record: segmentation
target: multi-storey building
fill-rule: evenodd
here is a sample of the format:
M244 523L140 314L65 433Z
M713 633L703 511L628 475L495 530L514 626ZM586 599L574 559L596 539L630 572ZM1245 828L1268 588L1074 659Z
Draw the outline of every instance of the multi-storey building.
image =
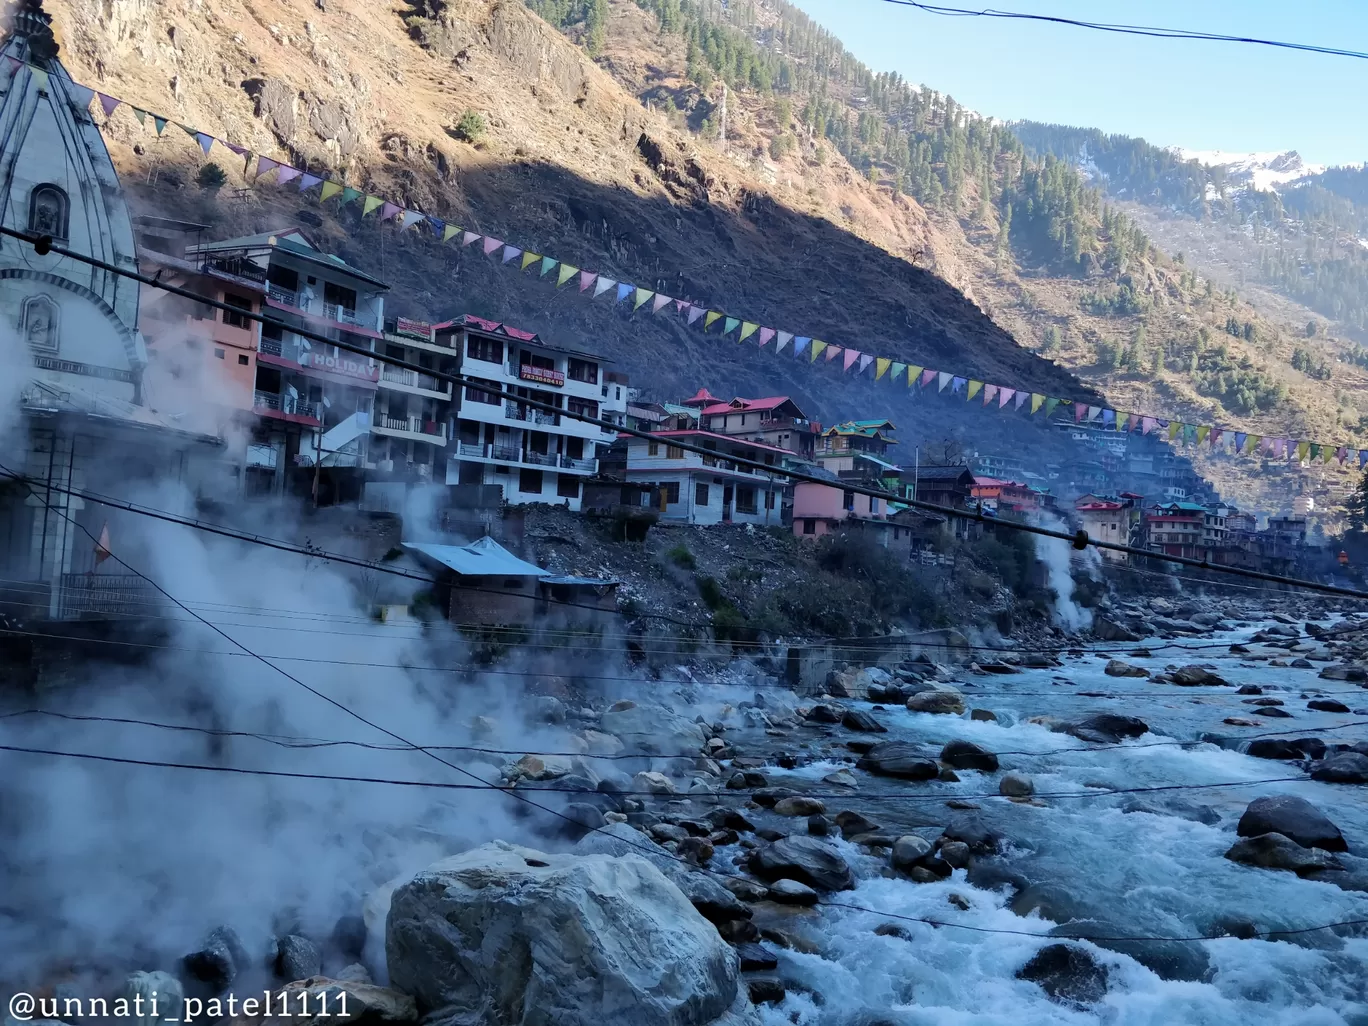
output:
M788 450L809 461L814 458L820 426L808 418L790 397L778 396L758 399L735 398L728 402L711 402L698 410L699 427L714 433L745 438L771 446ZM700 390L700 394L687 402L692 406L701 396L707 396L706 390Z
M247 456L247 493L311 492L322 503L356 495L369 461L367 445L381 373L380 365L370 358L302 337L294 328L302 328L372 350L383 343L384 295L389 285L319 249L299 228L286 229L192 246L186 253L208 273L248 280L265 279L264 313L281 323L261 325L251 408L259 417Z
M1197 555L1202 549L1202 540L1206 511L1201 505L1193 503L1174 502L1166 504L1157 504L1148 510L1145 517L1146 547L1153 551L1169 555L1191 558L1201 558Z
M785 481L777 474L734 463L736 457L780 468L788 450L700 430L662 430L649 439L629 438L626 475L629 481L656 487L662 521L693 524L746 523L776 527L782 523ZM709 450L709 455L702 455L671 444L678 439Z
M449 332L440 332L430 323L396 317L385 322L384 338L377 351L419 366L417 370L382 364L367 448L372 479L387 479L414 482L445 482L454 413L452 382L439 380L434 374L453 374L459 371L460 357Z
M488 392L471 383L462 388L455 412L455 450L448 449L447 484L500 484L509 503L552 503L580 509L583 482L598 472L598 449L614 442L617 433L581 420L532 408L518 399L532 400L574 413L620 422L626 415L628 389L624 380L607 372L608 361L596 355L546 343L534 333L469 315L436 326L436 339L446 341L459 356L462 376L488 383ZM512 392L517 398L503 398L499 391Z

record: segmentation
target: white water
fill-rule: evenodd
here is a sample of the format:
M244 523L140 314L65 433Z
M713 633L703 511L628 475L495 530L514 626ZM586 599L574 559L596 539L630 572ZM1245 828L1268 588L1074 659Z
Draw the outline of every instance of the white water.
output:
M985 933L900 921L912 940L873 934L886 915L829 909L806 914L805 934L819 941L820 956L776 948L790 993L783 1004L760 1009L767 1026L877 1022L934 1026L1081 1023L1133 1026L1288 1024L1323 1026L1368 1023L1368 936L1340 939L1320 934L1302 946L1283 941L1225 939L1203 943L1215 973L1209 983L1164 981L1128 956L1086 945L1112 972L1104 1001L1085 1012L1051 1002L1035 984L1015 979L1015 972L1048 941L1014 934ZM1012 840L1015 867L1102 907L1125 935L1191 936L1211 933L1216 916L1247 917L1262 930L1299 929L1368 916L1368 896L1285 873L1239 866L1223 858L1244 805L1260 794L1293 793L1309 799L1341 827L1352 853L1368 855L1368 795L1365 789L1300 781L1145 794L1158 802L1175 796L1215 807L1223 821L1213 827L1171 816L1120 812L1125 796L1047 799L1045 808L980 798L984 819ZM1087 783L1119 788L1249 782L1301 775L1296 767L1224 750L1213 745L1146 747L1164 739L1151 734L1112 751L1084 752L1084 743L1022 720L1037 713L1077 718L1106 710L1136 715L1173 738L1191 740L1203 731L1245 735L1320 727L1368 717L1308 712L1301 688L1338 693L1351 708L1368 706L1368 692L1315 677L1315 671L1241 667L1223 648L1252 629L1219 638L1220 646L1185 652L1153 648L1153 659L1131 659L1156 670L1168 663L1210 662L1234 682L1289 688L1279 694L1295 720L1266 719L1262 728L1223 727L1226 715L1256 715L1231 689L1188 689L1102 675L1105 658L1091 657L1056 671L1035 671L1005 678L976 678L965 688L970 706L996 710L1003 723L891 710L879 714L894 737L936 742L965 737L997 752L1076 750L1049 756L1002 756L1003 767L1031 774L1038 794L1084 791ZM971 887L961 869L942 883L920 884L880 876L883 861L838 840L860 877L858 888L831 899L889 913L992 929L1045 934L1054 923L1010 912L1006 894ZM935 800L859 806L887 824L898 806L944 817L948 794L994 793L997 776L961 771L959 784L886 784L861 775L861 793L881 790ZM792 775L818 780L838 764L830 760L799 769ZM1341 734L1317 733L1327 740L1360 740L1368 730L1359 726ZM1075 698L1076 691L1107 691L1117 699ZM968 912L948 901L952 892L970 900Z

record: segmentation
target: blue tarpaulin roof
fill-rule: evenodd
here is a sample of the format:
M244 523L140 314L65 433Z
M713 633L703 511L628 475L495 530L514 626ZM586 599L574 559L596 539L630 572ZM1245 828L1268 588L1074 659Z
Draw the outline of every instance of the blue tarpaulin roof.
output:
M527 576L541 578L551 576L550 572L518 558L486 535L477 541L464 546L418 543L404 543L404 548L421 554L444 565L462 576Z

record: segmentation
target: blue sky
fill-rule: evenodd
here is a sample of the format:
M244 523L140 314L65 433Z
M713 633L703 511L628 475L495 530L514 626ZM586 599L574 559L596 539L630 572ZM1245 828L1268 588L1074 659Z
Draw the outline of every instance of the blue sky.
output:
M877 71L898 71L906 78L953 95L959 102L988 116L1082 125L1192 149L1243 152L1298 150L1307 161L1331 164L1368 162L1368 60L1310 54L1254 45L1127 37L1066 26L1010 20L940 16L878 0L791 0L839 37L856 56ZM961 8L992 6L1002 10L1278 39L1368 52L1368 0L1148 0L1144 3L1088 0L938 0Z

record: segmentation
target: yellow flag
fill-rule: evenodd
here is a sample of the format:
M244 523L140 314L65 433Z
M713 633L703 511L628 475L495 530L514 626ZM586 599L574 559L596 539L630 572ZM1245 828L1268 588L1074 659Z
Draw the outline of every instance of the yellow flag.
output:
M876 358L875 362L876 370L876 381L881 379L888 370L892 362L890 358Z
M1031 396L1031 413L1034 414L1038 411L1044 402L1045 396L1034 392Z
M815 362L816 358L828 347L828 343L814 339L811 345L811 349L810 362Z
M1329 463L1335 456L1336 451L1334 447L1327 445L1322 445L1322 455L1324 463Z
M1249 435L1246 440L1243 452L1247 454L1254 452L1262 441L1262 436L1254 435Z
M981 381L970 380L968 390L966 401L973 400L982 388L984 383Z
M320 201L324 201L342 192L344 187L340 184L330 181L325 181L321 192Z
M367 196L364 202L363 209L363 216L367 215L380 207L384 202L382 198L373 196Z
M1168 431L1168 440L1172 441L1178 436L1179 432L1183 429L1184 425L1178 422L1174 421L1169 424Z
M759 326L757 323L747 322L743 322L741 326L741 332L738 338L738 343L744 341L750 335L757 331Z
M714 323L723 316L722 313L714 311L708 311L705 317L704 330L706 331Z
M580 270L576 267L562 263L561 268L558 274L557 287L564 285L569 279Z
M913 387L917 385L924 369L922 366L909 366L907 372L907 380L909 387Z
M633 310L638 309L647 302L655 295L654 291L648 290L638 287L635 293Z
M538 262L542 259L541 255L529 252L524 252L521 262L520 270L524 270L532 264Z
M1196 434L1196 440L1199 445L1206 440L1211 430L1211 427L1203 425L1197 427Z
M461 233L464 230L459 226L448 224L444 229L442 239L443 242L447 242L453 237Z

